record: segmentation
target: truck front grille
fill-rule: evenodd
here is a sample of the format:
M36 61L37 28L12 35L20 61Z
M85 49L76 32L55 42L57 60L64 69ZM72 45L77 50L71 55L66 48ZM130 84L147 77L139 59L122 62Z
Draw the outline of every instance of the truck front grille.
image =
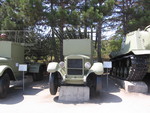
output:
M82 75L83 71L83 68L82 70L83 66L82 63L83 65L82 60L83 59L68 59L67 64L68 70L67 71L68 75Z

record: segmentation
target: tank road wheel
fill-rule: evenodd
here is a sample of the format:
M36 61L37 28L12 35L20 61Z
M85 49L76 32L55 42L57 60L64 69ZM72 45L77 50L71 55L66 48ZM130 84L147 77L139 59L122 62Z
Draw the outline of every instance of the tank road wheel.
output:
M116 76L116 66L115 62L112 62L112 70L110 72L111 77L112 76Z
M4 73L0 79L0 98L5 98L7 95L9 89L10 81L9 74L8 73Z
M124 75L123 71L124 73L124 70L123 68L125 67L121 66L120 68L120 78L122 79Z
M116 67L116 76L118 79L119 75L119 62L117 60Z
M119 75L119 67L117 67L116 70L116 76L118 79Z
M124 78L125 80L128 76L128 71L129 71L127 67L125 67L124 70Z
M49 88L51 95L55 95L57 92L58 86L58 82L56 73L51 73L49 77Z
M116 67L113 67L110 74L111 76L115 76L116 74Z
M119 78L122 79L124 78L124 60L120 60L119 65Z
M130 67L131 65L131 59L129 57L126 62L127 67Z
M126 75L126 80L129 80L131 73L131 59L129 57L126 62L127 70L127 75L126 73L127 77Z

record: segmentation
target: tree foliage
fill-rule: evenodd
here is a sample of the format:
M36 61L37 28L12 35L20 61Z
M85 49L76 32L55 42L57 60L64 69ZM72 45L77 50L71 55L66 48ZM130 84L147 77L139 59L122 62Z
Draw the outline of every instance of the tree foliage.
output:
M123 29L123 34L125 35L129 32L133 31L139 28L143 28L148 25L149 25L150 21L150 10L149 12L150 1L148 0L116 0L115 6L113 15L116 15L115 20L117 20L119 24L118 29L118 30Z
M40 0L2 0L0 6L0 10L1 20L0 18L1 24L1 29L18 30L28 29L29 27L33 27L38 21L42 19L43 11L42 1Z
M51 56L51 60L63 60L62 53L62 49L63 41L61 40L68 38L86 38L90 37L95 38L98 43L94 44L98 47L97 48L98 59L100 62L100 58L103 54L107 54L112 51L120 49L121 38L125 36L128 32L147 26L150 22L150 9L149 11L150 1L148 0L0 0L0 29L3 30L34 30L35 33L39 33L41 38L39 40L42 45L41 48L36 47L40 52L35 52L35 56L41 55L41 49L43 52L43 56ZM106 36L103 36L103 32L110 30L116 30L116 34L115 36L117 39L112 38L108 41L100 42ZM92 34L96 31L96 37ZM49 32L45 33L44 32L49 30ZM102 55L101 54L100 50L102 51ZM48 50L43 49L47 48Z

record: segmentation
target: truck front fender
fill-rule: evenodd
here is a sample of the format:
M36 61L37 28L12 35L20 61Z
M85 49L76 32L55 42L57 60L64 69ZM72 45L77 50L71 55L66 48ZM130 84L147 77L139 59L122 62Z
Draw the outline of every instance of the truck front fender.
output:
M1 65L0 68L0 78L2 76L5 71L5 70L10 69L12 71L11 67L10 67L6 65Z
M56 62L51 62L48 64L47 71L48 72L53 73L57 71L59 67L59 64Z
M104 71L103 66L103 64L99 62L95 62L97 63L94 63L92 67L90 69L88 75L91 73L95 73L97 75L102 75Z

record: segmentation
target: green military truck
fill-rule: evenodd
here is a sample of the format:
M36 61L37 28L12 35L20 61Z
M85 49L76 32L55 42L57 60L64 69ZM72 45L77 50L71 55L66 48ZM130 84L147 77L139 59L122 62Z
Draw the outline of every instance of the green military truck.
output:
M92 40L90 39L66 39L68 40L63 40L63 49L64 61L59 62L50 62L48 65L47 70L50 74L49 79L50 88L49 86L50 92L53 96L54 95L56 94L58 87L62 86L63 85L88 86L90 89L90 93L91 95L101 90L102 85L101 82L101 76L103 73L103 64L99 62L95 62L94 64L93 57L93 51Z
M8 41L0 41L0 98L3 98L7 96L8 91L11 79L12 81L21 80L23 78L22 73L18 71L18 65L20 64L24 64L24 46L19 43ZM29 64L29 71L28 72L32 74L33 74L34 81L42 79L42 74L43 70L41 70L42 68L42 66L38 64L36 65Z

